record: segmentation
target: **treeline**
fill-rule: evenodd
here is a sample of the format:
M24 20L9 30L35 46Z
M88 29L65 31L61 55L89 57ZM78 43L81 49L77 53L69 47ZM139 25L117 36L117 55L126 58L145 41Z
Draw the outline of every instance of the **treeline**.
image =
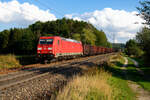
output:
M137 32L136 38L128 41L126 44L126 53L129 55L131 55L142 58L145 63L146 64L150 64L150 60L149 62L150 56L150 1L146 0L141 2L140 1L141 7L137 7L137 9L138 9L140 13L139 15L142 16L142 17L145 21L145 23L143 23L149 27L145 27L139 32Z
M112 46L114 50L119 51L117 50L121 51L124 51L125 45L124 43L112 43Z
M97 45L98 46L111 47L111 45L107 40L107 38L105 34L102 30L100 31L90 24L86 22L80 21L75 21L71 19L67 19L63 18L64 19L59 19L55 21L40 22L40 21L37 22L31 25L30 24L28 28L21 29L23 28L14 28L9 30L5 30L1 32L0 33L0 53L6 53L25 54L32 54L36 53L36 47L40 36L59 36L63 37L70 38L82 41L83 44Z
M150 29L145 27L146 28L144 28L139 32L137 34L135 39L133 39L129 40L126 44L126 50L125 50L128 55L133 55L133 56L142 58L145 62L145 63L150 64L149 60L150 58Z

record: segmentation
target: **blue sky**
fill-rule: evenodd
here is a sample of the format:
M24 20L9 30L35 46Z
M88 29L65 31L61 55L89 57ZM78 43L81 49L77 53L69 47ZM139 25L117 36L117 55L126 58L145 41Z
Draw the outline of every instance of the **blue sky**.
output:
M15 28L13 27L22 28L26 27L31 24L32 24L37 21L44 21L42 22L49 21L59 19L63 17L69 18L80 21L85 21L90 23L94 25L97 29L103 29L107 36L109 41L112 42L112 37L114 33L116 37L115 42L119 42L124 43L128 40L135 37L136 33L137 32L142 28L142 24L133 24L136 22L140 23L144 21L140 18L141 17L134 15L138 13L136 7L139 6L139 1L141 0L0 0L0 31L5 30L3 29Z
M95 11L96 10L101 10L105 8L109 8L121 10L131 11L135 11L137 6L139 6L139 1L141 0L17 0L21 3L28 2L32 4L36 5L40 8L45 10L48 9L58 17L60 18L65 16L62 16L66 14L77 13L82 14L82 13ZM1 1L12 1L10 0L0 0ZM53 9L55 10L51 10L51 8Z

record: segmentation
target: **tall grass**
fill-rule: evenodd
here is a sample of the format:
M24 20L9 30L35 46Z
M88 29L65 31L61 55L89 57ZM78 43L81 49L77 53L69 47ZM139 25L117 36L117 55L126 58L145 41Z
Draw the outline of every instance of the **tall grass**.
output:
M59 92L56 99L59 100L135 100L135 95L136 95L129 87L126 78L123 76L121 67L125 61L123 57L120 55L116 55L118 56L112 56L109 62L103 65L103 68L98 68L91 70L85 75L81 76L77 76L69 83L68 84L62 91L59 91Z
M111 74L101 69L101 70L95 72L97 73L83 76L78 77L80 76L75 77L73 81L68 84L63 90L63 91L58 93L57 100L113 100L111 99L112 97L112 90L108 83L107 82L108 78L112 77L111 76Z
M4 69L7 68L5 69L10 68L16 68L21 66L19 62L16 58L15 55L9 54L7 55L0 55L0 69Z

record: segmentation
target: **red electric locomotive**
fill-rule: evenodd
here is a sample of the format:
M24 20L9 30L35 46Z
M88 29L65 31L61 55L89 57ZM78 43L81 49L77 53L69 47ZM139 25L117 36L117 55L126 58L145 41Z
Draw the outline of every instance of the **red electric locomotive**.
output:
M68 39L57 36L48 36L50 37L42 36L44 37L40 37L39 42L37 48L37 52L38 58L42 59L40 60L51 59L61 57L68 56L72 56L83 55L83 51L82 44L80 41L77 41L72 39Z
M79 41L74 40L72 39L68 39L57 36L48 36L50 37L42 36L44 37L40 37L39 42L37 48L37 54L39 59L43 61L48 60L50 60L56 58L64 58L68 57L79 56L83 55L87 56L99 54L110 53L113 51L112 48L108 48L97 46L85 45L81 45L83 44Z

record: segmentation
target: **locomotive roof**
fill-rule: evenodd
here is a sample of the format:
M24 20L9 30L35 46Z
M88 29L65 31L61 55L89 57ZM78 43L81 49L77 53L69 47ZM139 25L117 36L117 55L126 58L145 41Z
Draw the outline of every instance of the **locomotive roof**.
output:
M72 39L66 38L58 36L40 36L43 37L59 37L63 40L71 42L81 43L82 42Z
M60 39L71 42L81 43L82 42L72 39L60 37L62 38Z

